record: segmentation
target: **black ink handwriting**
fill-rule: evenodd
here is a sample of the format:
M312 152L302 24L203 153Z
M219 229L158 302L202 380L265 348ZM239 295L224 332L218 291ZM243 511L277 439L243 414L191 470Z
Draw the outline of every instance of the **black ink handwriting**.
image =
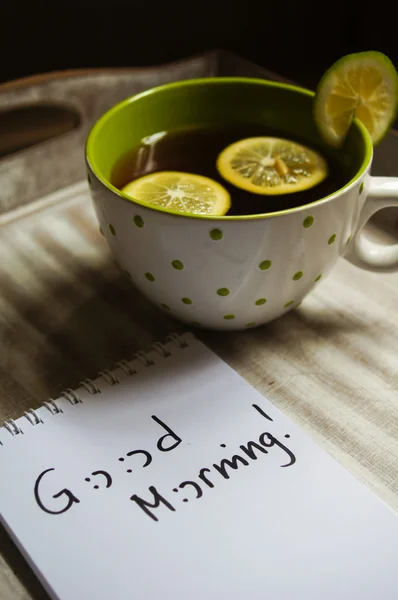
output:
M106 488L109 488L112 484L112 478L110 474L105 471L101 470L98 470L91 473L91 475L95 477L97 476L101 476L105 477L106 484ZM90 482L91 480L88 476L87 478L86 476L85 481ZM98 489L99 488L98 484L94 485L94 489Z
M238 455L234 455L231 459L222 459L219 464L221 465L213 464L214 469L218 471L224 479L229 479L230 475L227 471L227 467L237 471L239 464L246 466L250 465L248 461Z
M56 494L53 495L52 498L57 499L64 495L68 499L66 505L60 510L55 511L48 508L44 505L41 499L40 494L40 484L44 476L48 473L55 470L55 468L49 468L42 472L38 477L35 483L34 488L34 493L35 499L39 507L46 513L55 515L64 513L70 509L74 503L79 503L80 501L71 491L65 488Z
M208 468L202 468L199 473L198 477L209 487L213 489L214 485L207 477L204 473L208 472L209 473L212 471Z
M175 508L162 496L159 494L154 486L150 486L149 491L153 497L153 503L147 501L135 494L131 496L130 500L135 502L152 520L158 521L158 519L149 508L155 509L159 507L161 503L165 505L169 510L174 512Z
M269 452L262 446L261 446L255 442L251 441L250 441L245 445L241 445L240 448L250 459L255 460L258 458L253 449L254 448L262 453L266 454Z
M196 497L197 499L200 498L203 494L203 492L201 488L196 482L192 481L185 481L178 485L181 490L187 486L191 486L195 489L196 493Z
M157 447L160 451L164 452L168 452L176 448L182 441L180 437L175 434L171 428L154 415L152 415L152 419L166 430L168 433L159 438L157 443ZM175 443L167 447L163 444L167 438L171 438L175 440Z
M259 439L260 443L266 447L271 447L276 445L279 447L289 456L290 460L289 462L283 465L279 465L282 467L287 467L291 466L296 463L296 458L292 451L269 432L264 432L266 433L261 434ZM269 444L265 440L266 437L269 441Z
M268 420L272 422L273 420L264 410L257 405L255 404L252 405L259 413L260 414Z

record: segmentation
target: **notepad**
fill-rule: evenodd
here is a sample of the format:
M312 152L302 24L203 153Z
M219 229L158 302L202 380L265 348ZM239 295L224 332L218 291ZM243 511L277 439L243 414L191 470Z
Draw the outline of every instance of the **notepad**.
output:
M396 600L398 596L398 517L231 368L189 333L154 346L83 384L0 428L1 520L52 597L64 600L159 600L246 600Z

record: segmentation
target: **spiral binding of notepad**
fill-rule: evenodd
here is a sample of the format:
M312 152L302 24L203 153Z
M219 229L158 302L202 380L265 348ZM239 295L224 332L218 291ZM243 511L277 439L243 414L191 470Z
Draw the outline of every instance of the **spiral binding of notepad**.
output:
M134 376L138 372L130 363L137 360L146 367L150 367L156 364L149 354L152 350L165 359L171 356L170 344L176 346L180 349L188 348L187 335L179 335L174 333L167 336L164 342L155 342L148 347L147 351L140 351L134 354L130 360L123 360L117 363L113 370L101 370L96 377L92 379L87 378L79 383L79 387L83 388L91 395L95 395L102 392L99 383L103 381L110 386L120 383L120 378L116 374L117 369L123 371L125 377ZM80 404L84 402L76 390L69 388L61 392L58 399L54 399L50 398L42 404L39 408L44 407L53 416L63 412L62 408L57 404L57 400L64 398L72 405ZM44 423L43 419L38 414L37 409L29 409L20 417L25 419L32 427ZM13 438L23 433L22 428L17 424L15 420L10 418L3 423L2 426ZM0 441L0 446L4 444Z

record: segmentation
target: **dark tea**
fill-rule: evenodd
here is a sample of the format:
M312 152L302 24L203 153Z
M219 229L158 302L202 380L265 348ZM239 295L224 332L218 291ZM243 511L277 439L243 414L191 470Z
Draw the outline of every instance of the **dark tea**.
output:
M226 181L218 172L216 166L217 157L227 146L241 139L260 136L285 138L309 146L307 142L296 138L287 133L273 130L267 127L244 125L229 125L231 126L202 127L159 133L144 139L119 160L112 172L111 183L120 190L129 182L145 175L159 171L180 171L205 176L215 180L227 189L231 196L231 207L227 215L249 215L281 211L308 204L331 194L348 183L340 165L326 156L328 167L328 177L310 189L293 193L276 195L261 195L242 190ZM312 146L312 150L320 151Z

